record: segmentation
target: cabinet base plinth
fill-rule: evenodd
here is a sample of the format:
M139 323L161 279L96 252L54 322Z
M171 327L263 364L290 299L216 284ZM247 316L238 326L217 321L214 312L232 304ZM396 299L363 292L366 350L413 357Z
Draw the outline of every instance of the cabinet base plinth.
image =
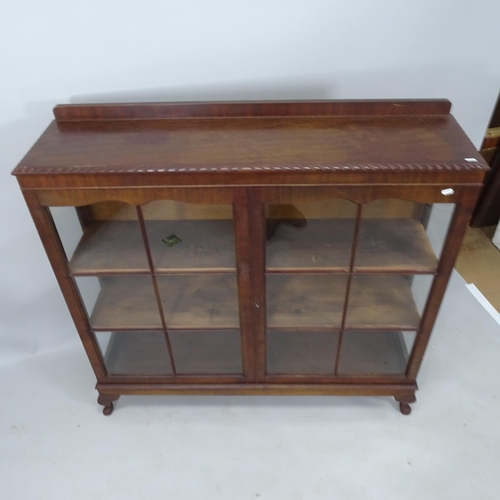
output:
M416 401L415 393L418 387L414 384L286 384L208 384L204 385L184 384L98 384L96 388L100 394L98 401L104 408L103 413L109 416L113 410L113 403L122 395L250 395L256 396L281 395L342 396L393 396L400 405L401 413L408 415L411 411L409 404Z

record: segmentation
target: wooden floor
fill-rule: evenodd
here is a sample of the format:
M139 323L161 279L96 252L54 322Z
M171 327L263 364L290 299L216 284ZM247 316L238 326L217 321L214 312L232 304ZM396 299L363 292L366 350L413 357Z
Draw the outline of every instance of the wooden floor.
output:
M500 312L500 251L492 244L491 239L495 230L495 225L481 228L468 228L455 267L457 270L468 283L473 283L493 306L496 310Z

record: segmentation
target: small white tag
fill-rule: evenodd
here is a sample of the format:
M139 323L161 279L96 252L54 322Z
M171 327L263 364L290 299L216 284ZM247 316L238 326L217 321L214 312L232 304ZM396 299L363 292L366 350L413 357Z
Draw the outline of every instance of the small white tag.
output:
M464 158L465 161L470 162L476 162L479 161L475 158Z
M440 192L445 196L449 196L454 194L454 190L451 188L447 188L445 189L444 189Z

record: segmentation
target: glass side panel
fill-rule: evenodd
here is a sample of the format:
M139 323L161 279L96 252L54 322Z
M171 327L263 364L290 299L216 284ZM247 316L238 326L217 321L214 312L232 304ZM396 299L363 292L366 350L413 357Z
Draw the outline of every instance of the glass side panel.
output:
M118 332L99 332L95 333L108 373L112 375L172 375L172 369L170 363L165 336L163 332L131 331L120 331Z
M287 332L267 331L267 374L329 374L333 375L334 371L339 336L338 332Z
M102 330L125 329L151 329L162 328L162 324L151 276L77 276L75 280L86 308L92 328Z
M408 330L418 328L420 321L423 306L427 298L432 280L423 279L419 276L392 274L369 274L363 275L357 274L352 277L345 327L350 329L369 328L384 328Z
M442 245L447 233L454 207L454 204L436 204L432 205L394 199L374 201L363 206L358 239L354 268L356 272L389 271L415 273L432 273L436 271L439 257L441 253Z
M49 207L50 212L56 229L67 258L70 261L74 253L77 246L83 235L83 229L79 219L77 209L71 206L63 206L61 207Z
M76 275L114 273L142 273L149 272L147 256L137 216L136 207L122 202L109 201L80 207L56 207L51 209L54 221L69 262L69 267L72 274Z
M267 316L267 326L275 328L285 328L295 327L299 328L320 327L339 328L341 324L346 291L347 275L333 274L274 274L266 276Z
M405 373L409 355L416 337L416 332L412 331L403 332L397 331L345 331L343 337L339 362L338 373L348 375L375 375L396 374L401 375Z
M157 281L167 328L183 329L232 328L239 329L239 316L237 280L235 275L221 275L204 274L200 275L157 275Z
M432 206L426 226L426 232L432 247L436 255L440 258L444 244L452 219L456 204L435 203Z
M154 201L142 207L154 267L157 272L235 272L235 249L232 205L207 205L191 204L173 201Z
M242 374L242 365L241 344L239 331L235 330L220 331L216 330L205 331L199 330L195 331L170 331L169 336L177 373L197 375L210 374Z
M427 299L433 282L435 278L433 275L415 275L410 277L411 285L411 293L416 306L418 312L421 317L424 312L425 307L427 303Z
M356 205L352 202L340 199L328 199L315 201L290 204L266 205L266 267L268 272L287 272L301 270L314 270L347 271L349 266L356 213Z

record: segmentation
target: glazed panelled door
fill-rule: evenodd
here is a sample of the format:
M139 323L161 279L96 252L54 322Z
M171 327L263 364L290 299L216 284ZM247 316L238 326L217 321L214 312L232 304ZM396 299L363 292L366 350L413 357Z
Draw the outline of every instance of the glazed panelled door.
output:
M69 273L76 283L88 317L89 334L95 336L108 377L119 379L174 379L178 382L198 377L211 378L214 382L243 379L251 370L246 339L248 334L242 330L240 297L238 282L249 278L238 272L235 230L245 234L248 230L230 198L224 203L208 203L191 195L186 198L178 195L176 200L162 199L136 205L119 201L102 201L79 207L53 207L51 212L68 260Z
M440 254L455 204L429 204L390 198L358 203L329 194L327 190L303 189L301 197L295 197L293 189L279 188L273 191L263 189L258 196L261 200L254 209L256 221L260 217L260 237L265 248L263 261L259 264L263 270L264 281L257 284L264 310L261 319L259 367L258 372L261 378L278 382L292 379L315 382L341 380L360 381L375 377L380 380L404 379L413 345L420 332L421 319L434 277L437 273Z

